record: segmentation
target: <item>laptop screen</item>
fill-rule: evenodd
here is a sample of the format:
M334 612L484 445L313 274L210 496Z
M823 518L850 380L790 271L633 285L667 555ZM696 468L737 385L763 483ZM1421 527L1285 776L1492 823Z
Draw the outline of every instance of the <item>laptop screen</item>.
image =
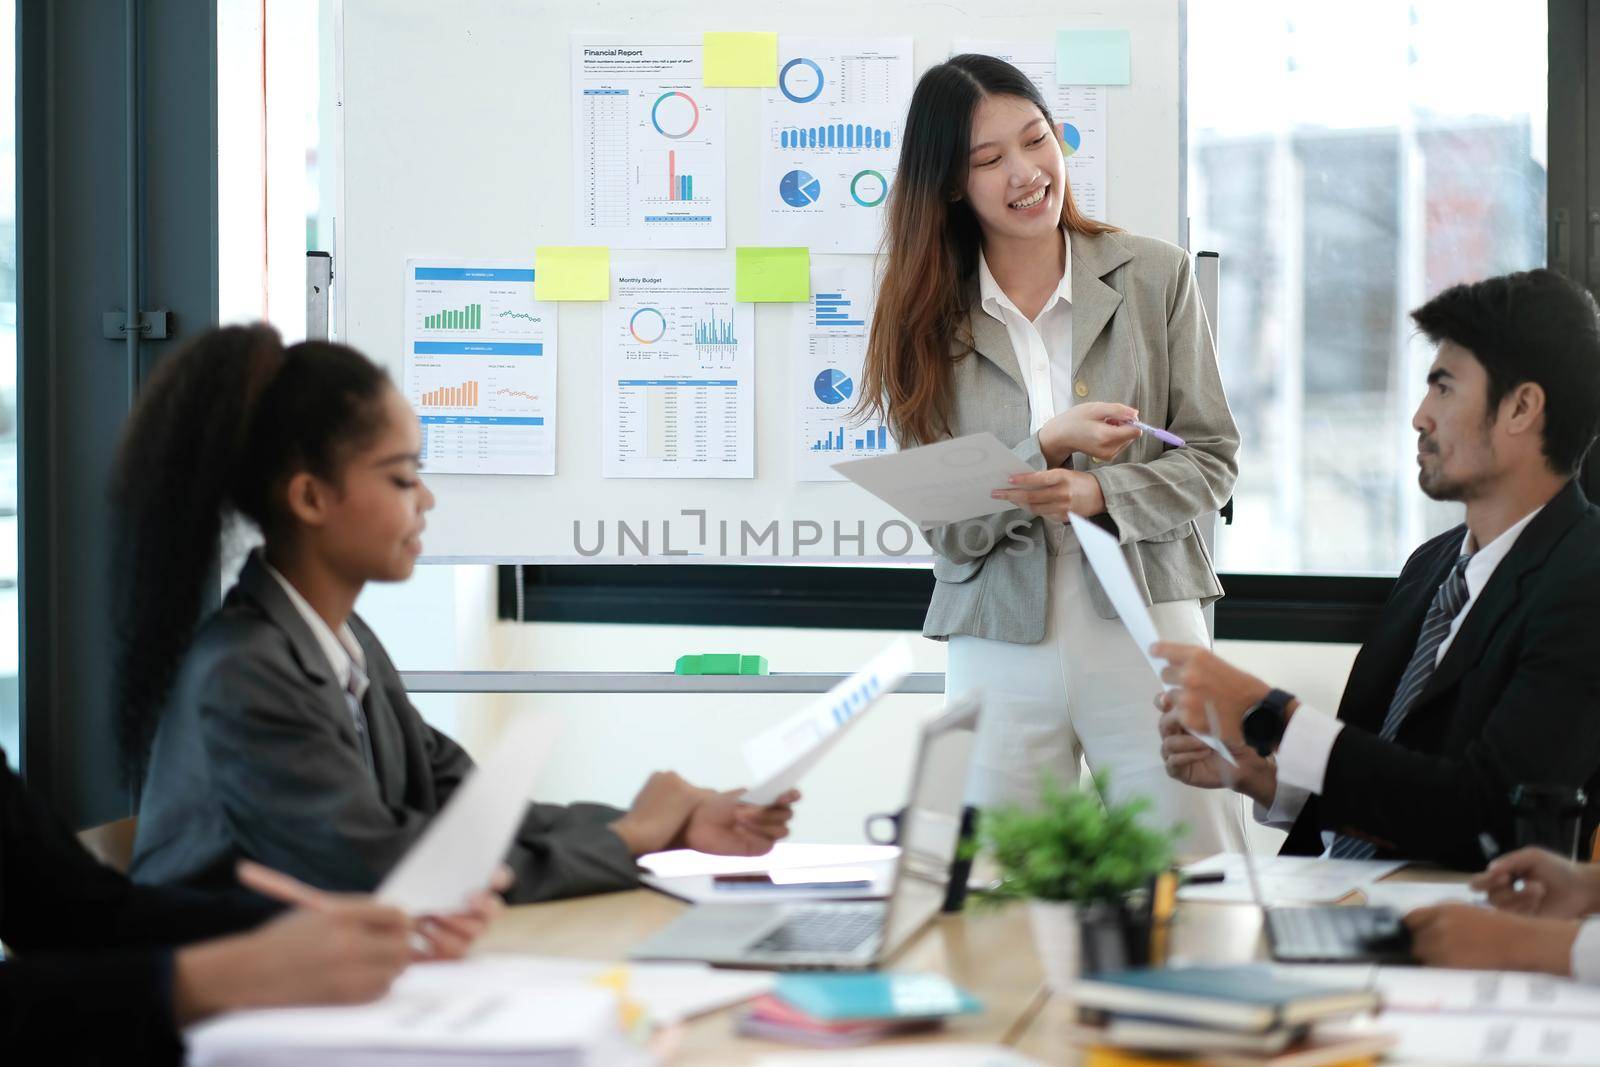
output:
M963 697L950 705L947 711L923 728L907 806L900 825L901 854L889 906L882 955L892 953L942 908L946 897L952 863L958 851L967 777L978 708L977 700Z

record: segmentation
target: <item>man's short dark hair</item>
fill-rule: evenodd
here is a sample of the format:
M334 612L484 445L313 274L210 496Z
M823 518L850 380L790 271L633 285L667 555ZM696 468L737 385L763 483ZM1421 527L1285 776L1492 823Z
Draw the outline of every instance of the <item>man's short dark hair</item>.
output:
M1453 286L1411 313L1422 332L1434 343L1449 341L1469 351L1486 370L1488 382L1487 409L1491 417L1506 394L1525 381L1540 384L1546 397L1542 452L1555 472L1575 475L1600 430L1600 309L1586 290L1549 269L1539 269Z

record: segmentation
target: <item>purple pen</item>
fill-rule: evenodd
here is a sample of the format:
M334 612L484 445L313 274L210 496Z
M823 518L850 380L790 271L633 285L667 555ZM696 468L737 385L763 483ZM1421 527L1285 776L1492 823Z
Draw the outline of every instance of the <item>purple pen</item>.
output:
M1150 435L1165 443L1178 448L1187 447L1184 439L1166 430L1149 425L1139 420L1134 419L1130 420L1122 420L1126 425L1130 425L1138 429L1143 433Z

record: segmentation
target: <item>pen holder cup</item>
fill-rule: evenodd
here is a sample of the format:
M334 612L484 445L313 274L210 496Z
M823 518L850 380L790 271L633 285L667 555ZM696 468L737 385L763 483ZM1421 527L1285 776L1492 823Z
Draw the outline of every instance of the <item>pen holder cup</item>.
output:
M1157 924L1147 904L1097 902L1081 908L1079 912L1081 946L1080 971L1087 975L1149 965L1153 964L1152 947Z
M1575 787L1545 784L1519 784L1511 789L1510 800L1512 810L1515 847L1540 846L1571 860L1578 860L1581 829L1587 802L1585 791Z

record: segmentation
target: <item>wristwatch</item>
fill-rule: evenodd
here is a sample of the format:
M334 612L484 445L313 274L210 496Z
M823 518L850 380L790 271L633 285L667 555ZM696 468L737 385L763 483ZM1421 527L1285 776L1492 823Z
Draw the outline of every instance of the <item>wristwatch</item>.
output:
M1296 699L1285 691L1275 688L1244 714L1241 725L1244 740L1262 757L1269 756L1282 737L1285 730L1288 705Z

